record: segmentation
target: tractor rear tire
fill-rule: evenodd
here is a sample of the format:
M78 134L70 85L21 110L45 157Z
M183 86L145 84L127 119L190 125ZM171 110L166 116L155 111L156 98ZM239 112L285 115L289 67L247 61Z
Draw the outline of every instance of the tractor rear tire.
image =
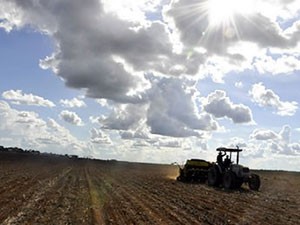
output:
M261 184L260 179L260 177L256 174L252 174L249 180L249 187L251 190L258 191L260 187L260 182Z
M244 182L242 178L237 178L236 181L235 187L236 189L240 189L243 183Z
M215 187L220 185L221 181L221 175L219 170L217 166L214 166L210 168L208 172L208 185L211 186L215 186Z
M233 172L229 171L225 172L223 179L223 184L224 188L228 190L229 189L234 189L236 186L236 176Z

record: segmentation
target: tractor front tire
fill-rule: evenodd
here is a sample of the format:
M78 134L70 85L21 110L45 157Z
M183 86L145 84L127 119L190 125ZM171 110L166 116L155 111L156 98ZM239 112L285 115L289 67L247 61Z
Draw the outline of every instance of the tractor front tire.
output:
M258 191L260 187L260 177L256 174L252 174L249 180L249 187L251 190Z
M230 189L234 189L236 186L236 176L233 172L229 171L226 171L223 178L223 184L224 188L228 190Z
M215 165L216 166L211 167L208 172L208 185L211 186L219 186L220 184L221 179L221 175L219 170L217 166Z

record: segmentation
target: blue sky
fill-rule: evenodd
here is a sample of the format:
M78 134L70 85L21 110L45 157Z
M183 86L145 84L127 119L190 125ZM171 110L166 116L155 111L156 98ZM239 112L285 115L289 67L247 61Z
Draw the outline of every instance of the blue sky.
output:
M245 150L240 162L253 168L299 170L300 142L299 86L300 82L300 1L294 0L284 3L278 0L248 0L241 4L238 0L221 1L215 0L189 1L185 0L171 1L152 0L142 1L93 0L86 3L79 1L34 1L0 0L0 57L1 61L0 104L0 145L32 148L44 152L65 153L98 158L161 163L182 162L190 157L215 160L215 148L221 146L232 147L238 145Z

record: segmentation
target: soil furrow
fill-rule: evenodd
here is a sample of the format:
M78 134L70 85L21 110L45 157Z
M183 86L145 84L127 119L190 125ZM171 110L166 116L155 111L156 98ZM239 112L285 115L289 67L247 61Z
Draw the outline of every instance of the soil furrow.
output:
M109 161L92 160L53 156L43 157L36 156L31 158L22 156L21 158L13 160L6 160L0 157L0 224L6 225L11 224L18 225L41 224L60 225L64 224L81 225L105 224L114 225L125 225L204 224L237 224L241 225L262 224L286 224L290 225L299 223L300 219L299 209L300 201L300 173L273 171L257 171L261 176L262 185L259 192L250 191L246 185L241 189L234 191L226 191L221 188L212 188L204 184L192 184L177 182L175 178L178 172L178 167L169 166Z

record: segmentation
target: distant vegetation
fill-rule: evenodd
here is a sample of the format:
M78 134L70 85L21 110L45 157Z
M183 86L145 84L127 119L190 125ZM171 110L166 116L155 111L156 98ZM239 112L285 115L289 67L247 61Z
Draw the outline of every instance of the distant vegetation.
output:
M4 152L19 153L23 153L36 154L40 154L40 152L35 150L24 150L20 148L16 147L8 147L0 146L0 152Z
M118 160L114 159L107 160L93 159L88 157L82 158L77 155L73 154L63 154L65 155L60 154L41 152L36 150L28 149L28 150L17 147L5 147L0 145L0 155L1 153L3 154L5 153L11 155L15 154L27 156L49 156L62 158L75 159L85 159L97 161L118 162L116 161Z
M78 159L79 157L76 155L70 155L66 154L64 155L49 153L41 153L40 151L29 149L30 150L25 150L21 148L17 147L8 147L0 146L0 153L19 153L23 154L38 155L43 155L47 156L48 155L61 157L65 157L74 159Z

